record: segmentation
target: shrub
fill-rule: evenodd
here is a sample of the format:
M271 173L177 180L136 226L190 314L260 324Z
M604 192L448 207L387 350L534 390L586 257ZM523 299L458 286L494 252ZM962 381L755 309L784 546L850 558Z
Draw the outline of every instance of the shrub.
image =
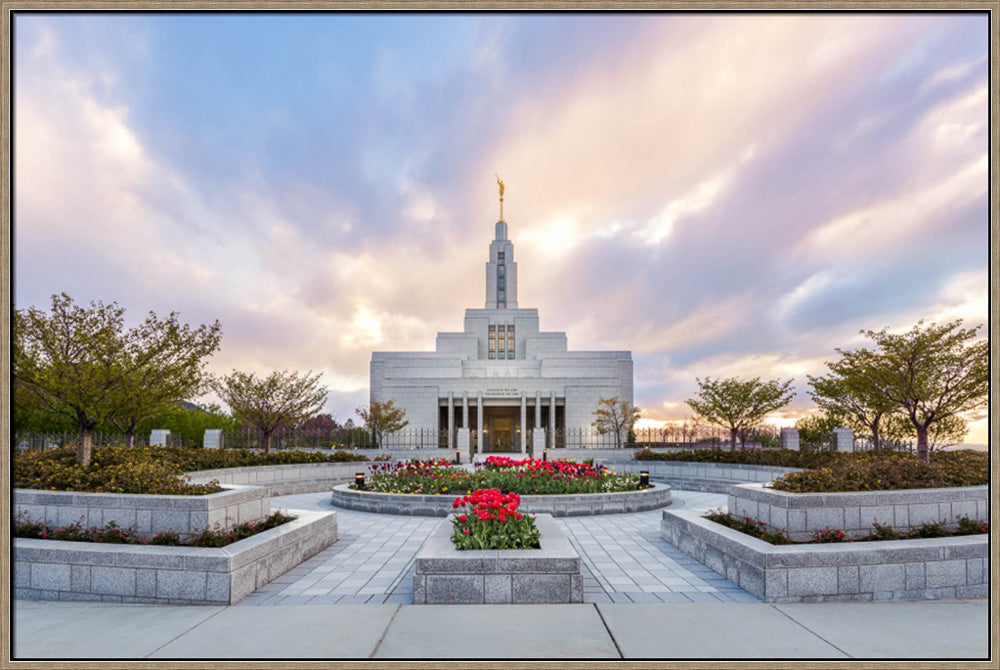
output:
M748 516L736 517L727 512L720 510L712 510L704 516L708 519L757 538L774 545L789 544L794 542L782 531L768 531L764 522L756 520Z
M82 529L82 520L64 527L52 529L43 522L31 520L25 513L19 513L16 518L13 531L15 537L69 541L127 544L147 544L139 538L134 528L123 529L113 521L100 528ZM178 533L171 530L154 536L149 544L174 546L221 547L257 534L298 518L278 511L256 523L242 523L226 531L218 528L201 530L186 541L182 540Z
M854 454L855 458L825 467L788 474L776 479L771 486L778 490L793 492L816 492L890 490L985 485L989 480L988 454L969 451L937 453L929 463L920 462L910 454L866 452L862 454Z
M79 466L75 460L75 447L64 447L45 451L17 453L13 459L14 486L22 488L122 493L200 495L223 490L217 483L191 485L185 471L203 470L250 466L332 462L368 461L366 456L341 450L330 453L287 451L265 454L243 449L210 450L187 447L105 447L94 450L90 466Z
M879 524L877 521L873 523L873 529L869 532L868 539L872 541L879 541L903 539L904 536L890 526Z
M829 543L852 542L851 538L841 530L837 529L832 529L826 528L826 529L816 532L813 537L813 542L818 543Z
M646 448L634 451L633 460L649 461L711 462L801 468L813 468L853 459L856 454L831 451L800 451L785 449L754 449L731 451L718 448L661 452Z

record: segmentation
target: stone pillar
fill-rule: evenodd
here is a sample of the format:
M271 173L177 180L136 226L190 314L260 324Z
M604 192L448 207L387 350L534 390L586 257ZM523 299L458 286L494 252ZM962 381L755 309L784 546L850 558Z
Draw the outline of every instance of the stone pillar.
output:
M535 401L535 406L534 421L533 428L536 429L541 426L541 396L540 392L536 392Z
M167 446L167 441L171 431L168 429L155 429L151 431L149 441L150 446Z
M556 425L556 396L554 390L550 395L549 421L550 439L550 444L554 447L556 443L555 437Z
M847 428L838 428L833 430L834 436L834 443L837 451L844 452L854 452L854 439L852 430Z
M206 429L204 433L203 444L203 448L208 449L218 449L222 448L223 441L221 429Z
M520 449L521 453L527 453L527 433L526 420L527 416L526 411L526 393L522 391L521 394L520 430Z
M463 392L462 403L462 426L469 429L469 415L468 396L468 392Z
M781 432L780 440L782 449L798 450L800 449L798 429L792 428L783 428Z
M469 415L468 392L463 390L462 401L462 429L460 429L458 436L458 447L465 458L471 457L471 442L469 426ZM462 430L464 430L464 441L463 438Z
M456 439L457 443L456 447L458 451L462 456L462 462L465 463L470 454L471 438L470 429L467 427L462 427L457 429L456 433L457 433Z
M476 448L478 453L483 453L484 449L484 431L485 427L484 418L483 396L481 391L477 395L477 426L478 436Z
M448 392L448 425L447 430L448 448L450 449L454 447L454 396L453 392Z

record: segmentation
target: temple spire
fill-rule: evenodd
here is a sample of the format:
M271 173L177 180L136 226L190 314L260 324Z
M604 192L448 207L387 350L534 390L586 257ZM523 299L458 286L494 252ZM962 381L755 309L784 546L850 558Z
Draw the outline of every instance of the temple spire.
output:
M499 177L495 175L499 186L500 212L500 216L499 220L503 222L503 205L504 185L503 181Z

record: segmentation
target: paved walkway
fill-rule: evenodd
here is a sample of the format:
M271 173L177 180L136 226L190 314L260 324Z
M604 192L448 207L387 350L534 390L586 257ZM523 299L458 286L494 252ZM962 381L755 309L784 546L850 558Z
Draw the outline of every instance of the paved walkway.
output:
M413 557L433 528L446 521L440 518L393 516L359 512L332 507L328 493L313 493L272 498L272 508L338 511L338 542L241 601L238 606L412 603ZM583 559L584 603L760 602L756 597L679 551L660 537L661 509L649 512L555 519ZM674 490L672 506L698 510L725 507L726 495Z
M174 606L79 602L15 601L12 610L12 659L199 659L210 660L313 659L685 659L750 660L856 659L991 660L989 603L987 599L858 603L765 604L676 550L659 537L660 512L557 519L583 557L586 603L571 605L412 605L412 558L432 528L443 519L377 515L338 509L339 542L233 606ZM675 490L673 504L701 510L725 506L725 496ZM274 498L273 506L291 509L333 509L326 493Z

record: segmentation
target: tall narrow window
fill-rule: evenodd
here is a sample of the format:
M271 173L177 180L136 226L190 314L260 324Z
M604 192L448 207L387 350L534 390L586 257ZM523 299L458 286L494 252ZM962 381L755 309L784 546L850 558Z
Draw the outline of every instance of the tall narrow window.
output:
M512 323L507 326L507 358L511 360L515 359L515 346L514 327Z
M496 359L496 327L493 325L489 325L488 344L488 359Z

